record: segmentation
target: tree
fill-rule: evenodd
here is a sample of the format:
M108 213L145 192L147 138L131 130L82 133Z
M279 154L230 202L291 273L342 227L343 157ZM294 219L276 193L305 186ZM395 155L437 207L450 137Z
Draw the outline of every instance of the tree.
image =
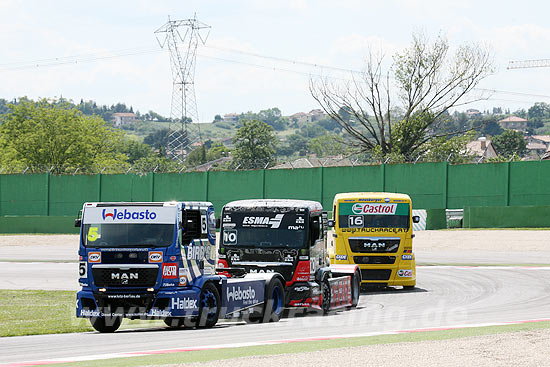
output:
M231 151L230 149L225 146L222 142L216 142L211 145L211 146L209 150L207 151L206 158L208 162L214 160L218 159L222 157L228 157Z
M125 139L122 143L119 149L120 152L124 154L128 157L128 161L131 165L138 160L144 158L153 156L153 152L150 146L146 144L136 141L132 139Z
M348 150L341 140L339 136L332 134L326 134L312 139L307 143L307 147L310 152L315 154L319 157L334 156L348 154Z
M126 163L127 157L119 151L123 133L109 128L103 119L97 116L86 116L66 102L42 100L36 102L22 98L17 105L9 104L11 112L1 117L3 122L0 128L0 149L4 164L29 166L39 170L53 168L52 173L63 173L66 167L114 166Z
M184 163L188 166L194 167L202 164L207 162L206 152L206 148L204 144L201 145L201 146L193 150L188 154Z
M272 127L261 121L257 120L243 121L243 126L239 128L233 140L235 147L233 151L233 166L245 169L254 169L263 168L274 161L275 155L275 149L277 141Z
M156 131L146 136L145 137L143 141L144 143L149 145L154 148L160 149L160 147L164 147L165 148L167 147L170 133L170 129L169 128L165 128Z
M466 96L492 71L489 52L478 45L462 45L452 55L447 40L440 36L431 44L424 35L413 35L412 45L404 51L394 56L391 72L386 75L382 68L383 58L371 55L366 64L365 72L349 82L338 82L327 79L311 79L310 90L312 95L329 116L336 120L340 125L352 138L352 146L361 151L372 151L376 146L383 155L401 156L404 160L411 160L429 149L428 142L438 136L432 133L431 128L448 109L473 101ZM404 114L396 118L392 116L395 94ZM442 136L451 135L446 132Z
M493 136L501 134L504 131L498 122L498 117L494 115L487 115L485 116L481 116L474 119L472 125L474 129L480 132L482 136Z
M497 136L494 136L492 142L494 146L496 151L499 155L504 157L508 159L516 156L519 157L523 157L527 151L526 146L526 142L524 138L522 133L514 130L505 130L503 133Z

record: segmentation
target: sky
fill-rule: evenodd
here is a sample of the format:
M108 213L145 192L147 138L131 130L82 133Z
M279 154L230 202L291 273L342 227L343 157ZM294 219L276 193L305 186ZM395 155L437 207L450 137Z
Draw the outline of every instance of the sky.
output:
M194 82L200 122L211 122L216 114L238 113L279 107L284 116L320 108L309 92L309 80L320 75L345 79L352 74L335 69L363 70L369 50L385 55L385 67L390 68L391 56L410 45L413 33L422 32L433 40L440 34L447 38L451 47L475 43L488 47L493 54L495 72L480 83L479 88L493 90L484 94L489 99L460 108L490 109L497 106L511 109L528 108L536 102L550 102L550 68L506 69L510 60L550 59L550 25L548 18L550 2L524 0L520 3L503 1L390 0L382 1L350 0L328 1L291 0L111 1L59 1L0 0L0 98L11 100L15 97L44 98L66 98L78 103L81 99L109 105L121 102L143 113L152 110L166 116L171 115L172 79L168 49L160 47L154 32L169 20L194 18L212 27L202 35L207 36L205 44L198 47Z

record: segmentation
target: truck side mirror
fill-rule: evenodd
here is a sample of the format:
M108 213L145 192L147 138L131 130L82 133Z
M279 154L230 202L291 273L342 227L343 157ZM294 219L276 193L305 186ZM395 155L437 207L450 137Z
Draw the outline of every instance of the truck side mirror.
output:
M199 210L184 210L182 216L181 229L183 230L182 235L182 240L187 243L192 240L201 238L202 233L201 228L201 214Z
M412 219L413 219L413 223L419 223L420 221L420 217L418 216L413 216Z
M311 222L311 230L312 240L313 238L312 244L314 244L316 239L319 239L320 237L321 225L319 219L319 218L315 219Z
M216 229L220 229L221 227L221 221L219 217L217 219L216 217L215 224Z
M76 218L74 221L74 226L77 227L81 227L82 219L80 218Z
M333 228L335 225L335 221L331 219L329 221L328 219L327 225L328 227Z

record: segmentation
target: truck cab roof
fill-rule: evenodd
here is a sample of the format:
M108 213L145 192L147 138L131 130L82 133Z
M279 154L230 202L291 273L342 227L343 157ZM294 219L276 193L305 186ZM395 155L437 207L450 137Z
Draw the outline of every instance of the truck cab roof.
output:
M142 207L146 206L157 207L163 207L180 206L184 209L195 210L206 209L214 204L209 202L193 201L167 201L165 202L88 202L84 203L84 208L89 207Z
M288 209L292 210L297 209L307 209L310 213L323 211L321 203L309 200L287 199L250 199L248 200L239 200L228 203L224 206L224 209L230 209L234 211L241 211L239 210L248 211L253 210L260 211L273 208Z
M410 202L410 198L409 195L400 193L380 192L352 192L348 193L342 193L336 194L334 198L334 202L339 201L351 200L372 199L384 200L384 199L388 198L392 200L401 200Z

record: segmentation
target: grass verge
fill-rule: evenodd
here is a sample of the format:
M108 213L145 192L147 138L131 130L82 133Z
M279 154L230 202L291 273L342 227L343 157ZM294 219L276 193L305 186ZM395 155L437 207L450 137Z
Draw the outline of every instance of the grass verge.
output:
M338 348L357 347L378 344L403 343L443 340L488 335L526 331L537 329L550 329L550 322L545 321L520 324L514 324L501 326L478 327L449 330L407 333L391 335L337 339L320 341L287 343L273 345L233 348L202 351L193 351L137 357L118 358L74 363L57 364L63 366L97 367L106 365L113 366L143 366L192 363L197 362L205 362L217 360L227 360L250 356L287 354L309 352ZM231 365L230 360L226 364Z
M75 313L76 291L15 290L0 290L0 337L45 334L67 333L76 332L93 331L88 319L76 318ZM165 326L162 320L132 320L124 319L121 329L146 328Z

